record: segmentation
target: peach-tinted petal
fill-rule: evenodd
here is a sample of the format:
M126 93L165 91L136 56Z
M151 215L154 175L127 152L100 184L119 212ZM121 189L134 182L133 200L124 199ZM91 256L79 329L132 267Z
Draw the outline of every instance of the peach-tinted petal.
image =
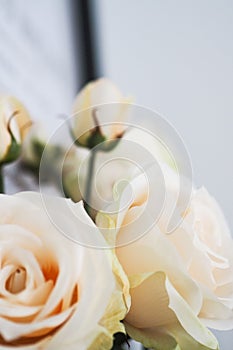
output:
M153 230L148 233L141 239L124 247L120 247L116 249L117 255L125 271L128 276L138 274L149 272L156 272L161 271L165 272L168 277L172 282L184 299L189 303L192 308L194 313L198 314L201 308L202 300L201 291L195 282L191 279L183 266L182 261L172 243L167 240L166 236L162 235L158 228L153 228ZM128 235L128 230L123 230L124 234Z
M0 333L5 340L8 341L12 341L21 337L30 335L30 333L33 333L39 330L41 330L46 329L51 330L63 324L71 314L72 312L72 308L65 311L64 312L54 316L52 316L39 322L25 323L18 323L7 320L1 317L0 318Z
M126 322L133 325L137 328L150 328L165 325L176 321L176 315L168 308L169 300L165 287L165 277L163 272L157 272L146 279L138 286L130 291L132 302L129 312L126 317Z

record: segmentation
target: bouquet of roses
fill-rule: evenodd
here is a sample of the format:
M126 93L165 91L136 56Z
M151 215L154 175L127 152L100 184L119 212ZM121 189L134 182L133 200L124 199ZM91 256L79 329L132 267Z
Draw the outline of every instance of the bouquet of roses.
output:
M15 97L5 96L0 97L0 252L0 349L20 349L89 350L128 349L133 339L141 343L143 347L160 350L219 349L218 341L208 328L228 330L233 328L233 242L221 209L205 188L196 188L192 183L192 169L188 153L179 135L167 121L151 110L134 104L131 98L125 98L115 85L105 78L85 85L75 100L71 116L63 121L49 138L41 130L40 125L33 121L25 107ZM8 163L17 161L11 170L15 179L30 177L38 184L37 190L16 193L11 195L3 194L9 168Z

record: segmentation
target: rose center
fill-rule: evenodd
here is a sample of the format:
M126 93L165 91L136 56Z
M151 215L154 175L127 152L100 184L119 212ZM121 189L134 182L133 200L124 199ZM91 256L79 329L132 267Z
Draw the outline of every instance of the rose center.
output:
M6 288L10 293L15 294L20 292L25 289L26 283L26 272L24 268L19 267L19 268L16 269L14 273L12 273L10 277L8 279L6 284Z

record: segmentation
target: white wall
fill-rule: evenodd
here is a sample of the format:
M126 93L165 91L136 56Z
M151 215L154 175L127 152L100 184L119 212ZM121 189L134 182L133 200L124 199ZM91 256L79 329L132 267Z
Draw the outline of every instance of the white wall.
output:
M103 73L115 81L124 92L135 96L137 103L155 109L167 118L178 130L184 139L192 158L195 180L198 185L204 184L222 205L233 232L233 88L233 0L227 0L129 0L96 0L101 43L100 48L100 54L103 61ZM223 350L232 350L233 332L218 334Z
M62 113L69 113L72 105L77 83L76 65L73 46L73 40L70 13L70 1L62 0L48 0L34 1L26 0L22 1L14 0L1 0L0 21L0 93L6 93L15 95L26 104L32 115L33 119L39 119L44 121L50 131L54 129L54 125L58 124L58 116Z

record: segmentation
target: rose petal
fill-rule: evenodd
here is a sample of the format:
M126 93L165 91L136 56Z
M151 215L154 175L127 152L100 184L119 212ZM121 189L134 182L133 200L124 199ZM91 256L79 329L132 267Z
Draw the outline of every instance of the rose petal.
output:
M165 287L165 276L163 272L158 272L146 278L139 286L130 290L132 302L129 312L126 317L126 322L133 325L137 328L150 328L154 327L161 326L175 322L177 318L175 314L168 308L169 300Z
M7 320L1 317L0 318L0 333L5 340L9 342L17 339L21 337L30 335L30 333L33 333L37 331L40 331L44 329L51 329L51 330L64 323L64 322L71 314L73 309L71 308L59 314L48 318L38 322L26 323L18 323Z
M176 324L170 325L163 329L164 333L173 337L177 342L179 346L178 349L181 350L185 350L189 349L196 350L208 350L212 349L219 350L219 346L217 340L212 333L203 326L200 326L200 331L198 332L205 332L207 336L206 341L206 345L200 344L197 340L193 338L177 323ZM209 335L209 340L208 338Z
M214 295L214 293L209 290L205 287L203 287L203 305L199 316L204 324L208 327L215 329L222 330L229 330L233 329L233 314L232 305L228 306L222 301Z
M165 273L182 296L189 304L196 315L199 313L202 303L202 297L200 288L197 285L189 276L183 265L182 261L175 248L172 243L168 241L166 237L156 227L139 240L124 247L116 248L117 255L127 275L134 275L161 271ZM121 233L127 237L130 227L125 230L123 229Z
M171 283L167 277L166 279L166 287L169 297L169 308L174 311L180 323L186 332L196 341L208 348L214 349L218 349L218 344L216 339L213 335L208 329L204 327L198 318L193 312L189 305L185 301L179 294L176 290ZM179 346L181 343L179 340L178 342Z
M127 332L132 338L141 343L146 347L149 348L153 348L157 350L178 350L177 347L177 343L175 339L171 336L168 334L166 334L159 329L149 328L145 328L141 329L137 328L126 322L125 321L125 325Z

